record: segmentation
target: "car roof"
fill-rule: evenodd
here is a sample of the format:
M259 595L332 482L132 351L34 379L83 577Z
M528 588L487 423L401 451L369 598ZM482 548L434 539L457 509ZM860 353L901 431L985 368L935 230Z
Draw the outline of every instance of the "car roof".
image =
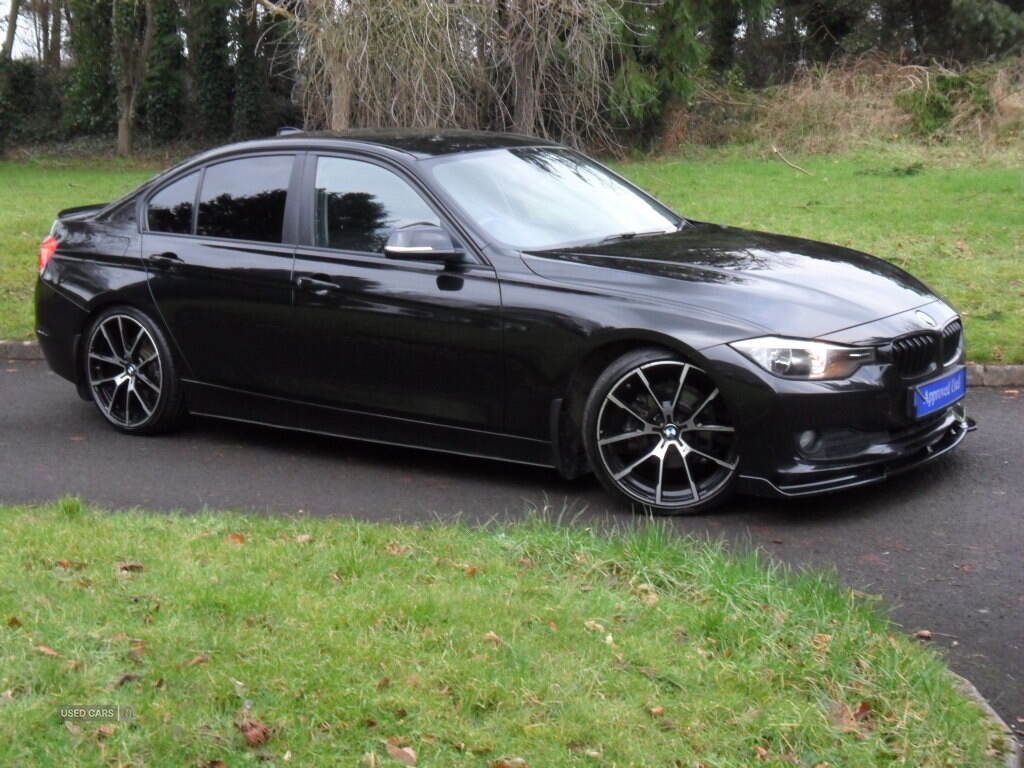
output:
M545 146L558 146L555 141L511 133L447 129L441 130L407 129L360 129L348 131L291 131L275 137L223 146L204 154L204 158L243 151L263 151L291 147L301 147L326 149L378 147L421 159L443 155L492 149Z

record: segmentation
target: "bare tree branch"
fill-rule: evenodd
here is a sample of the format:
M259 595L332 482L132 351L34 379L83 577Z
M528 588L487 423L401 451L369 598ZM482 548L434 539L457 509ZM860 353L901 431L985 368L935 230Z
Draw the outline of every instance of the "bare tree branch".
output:
M293 20L301 44L304 105L307 127L339 129L369 126L400 126L426 128L460 127L505 130L559 138L574 144L611 138L605 106L611 84L610 51L616 40L615 25L620 22L614 4L601 0L306 0L300 13L291 13L280 0L257 0L266 10Z

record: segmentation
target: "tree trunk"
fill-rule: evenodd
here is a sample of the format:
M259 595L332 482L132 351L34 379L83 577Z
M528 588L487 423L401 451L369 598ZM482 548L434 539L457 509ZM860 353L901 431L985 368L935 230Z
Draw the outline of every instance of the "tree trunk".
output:
M141 32L142 40L138 38L139 29L134 19L118 17L118 3L113 4L113 21L115 54L118 58L117 98L118 122L117 153L122 156L130 155L133 148L133 127L135 116L136 99L145 77L147 64L154 37L153 0L145 0ZM134 0L122 0L129 3Z
M331 85L331 102L330 129L336 131L346 130L350 127L351 115L351 108L352 86L346 70L345 62L339 57L335 57L332 64L332 69L330 73Z
M133 145L133 120L132 109L119 106L122 100L120 95L118 99L119 105L117 141L117 154L120 156L127 156L132 153Z
M8 22L3 47L0 51L0 61L9 61L12 55L17 26L18 16L21 4L21 0L10 0L10 5L8 17Z
M51 27L48 47L45 54L44 64L51 72L60 70L62 43L62 10L63 0L52 0L50 9L51 17L50 21Z
M37 1L32 8L35 28L36 26L37 57L39 61L45 61L50 45L50 3L47 1Z

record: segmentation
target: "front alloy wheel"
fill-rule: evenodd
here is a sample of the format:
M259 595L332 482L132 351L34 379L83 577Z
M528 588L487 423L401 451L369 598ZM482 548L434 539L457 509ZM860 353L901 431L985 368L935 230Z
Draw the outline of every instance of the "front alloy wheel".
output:
M629 501L665 513L699 512L722 500L731 489L738 464L737 436L720 392L703 369L681 360L665 359L665 353L649 350L620 358L598 381L588 403L586 443L591 463L604 485Z

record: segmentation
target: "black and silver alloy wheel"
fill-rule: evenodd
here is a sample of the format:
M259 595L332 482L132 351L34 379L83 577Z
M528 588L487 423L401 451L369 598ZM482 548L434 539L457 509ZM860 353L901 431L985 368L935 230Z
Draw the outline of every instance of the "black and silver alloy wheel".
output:
M737 437L721 394L703 369L677 359L650 359L650 352L622 367L614 365L605 374L616 373L610 384L595 387L600 403L593 397L589 407L597 411L587 422L592 432L587 449L603 482L630 501L664 512L691 512L707 508L727 494L734 480L738 463Z
M167 426L175 419L180 409L180 400L168 349L155 326L142 314L130 308L108 311L99 317L89 333L85 353L85 367L89 391L100 412L113 426L128 432L152 432Z

